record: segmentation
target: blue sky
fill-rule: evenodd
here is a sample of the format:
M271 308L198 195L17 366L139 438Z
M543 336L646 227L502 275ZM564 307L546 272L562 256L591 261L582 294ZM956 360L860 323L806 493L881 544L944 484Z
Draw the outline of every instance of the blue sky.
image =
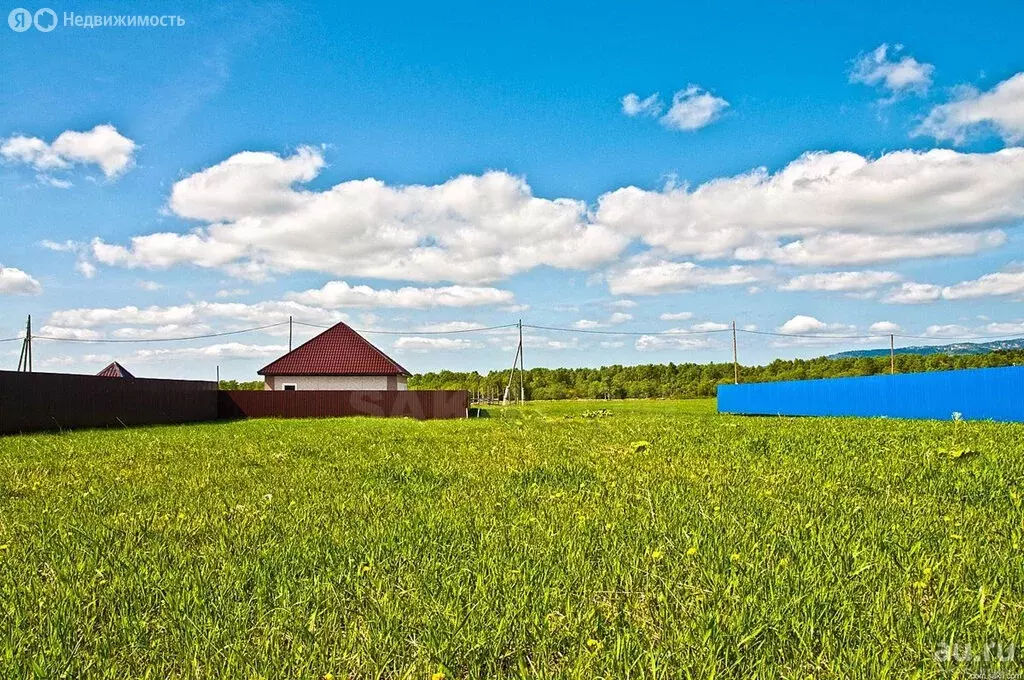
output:
M891 3L591 3L552 6L388 4L138 4L129 14L183 17L184 26L85 28L63 23L66 14L124 16L117 3L50 4L60 20L53 31L0 32L0 205L5 237L0 248L0 337L15 337L31 312L37 334L86 340L178 337L233 331L288 319L393 331L369 337L412 370L503 368L512 362L512 340L506 333L416 334L514 322L600 331L586 334L527 329L527 364L557 366L729 360L731 349L725 333L697 334L734 321L742 328L819 337L740 336L741 360L752 362L887 344L890 331L903 344L1024 333L1021 221L1024 215L1024 61L1016 29L1024 23L1024 5L997 2L964 18L962 6L893 7ZM173 343L36 342L36 369L92 373L116 357L138 375L209 377L220 364L222 376L249 380L287 344L281 328ZM14 368L19 343L0 344L0 364ZM316 331L299 326L298 340Z

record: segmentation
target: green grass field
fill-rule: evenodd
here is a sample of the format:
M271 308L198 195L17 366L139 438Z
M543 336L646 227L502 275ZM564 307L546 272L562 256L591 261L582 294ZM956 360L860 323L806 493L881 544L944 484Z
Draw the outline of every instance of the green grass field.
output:
M987 668L1024 673L1024 649L1001 663L966 660L961 644L970 644L975 658L986 643L1019 644L1024 626L1024 511L1024 426L988 423L721 417L712 402L549 402L473 420L435 422L359 419L239 422L0 438L0 678L215 678L712 677L861 678L958 677ZM940 665L933 656L942 642L957 644L960 658Z

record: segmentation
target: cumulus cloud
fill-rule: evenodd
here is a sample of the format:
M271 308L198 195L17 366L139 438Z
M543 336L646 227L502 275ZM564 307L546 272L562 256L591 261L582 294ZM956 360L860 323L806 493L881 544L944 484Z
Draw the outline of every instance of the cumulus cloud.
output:
M1024 296L1024 270L988 273L976 279L962 282L943 288L942 297L950 300L967 299L992 296Z
M715 332L727 330L731 328L731 324L708 321L695 324L691 326L691 330L703 332Z
M1004 242L1003 232L975 233L982 229L1024 218L1024 148L1007 148L994 153L963 154L950 150L896 151L872 160L851 152L807 153L773 174L762 168L738 176L715 179L698 186L668 186L658 192L629 186L601 195L594 220L622 234L629 234L670 253L708 258L766 259L786 263L813 264L864 263L892 259L891 245L905 258L967 252Z
M949 140L962 145L971 132L987 127L991 128L1009 143L1017 143L1024 140L1024 71L1004 80L986 93L969 86L957 87L957 96L953 101L934 107L916 130L914 134L930 136L940 140Z
M853 326L836 323L826 323L814 317L806 315L796 315L788 320L776 329L779 333L801 335L823 335L847 332L854 330Z
M817 291L861 293L874 290L881 286L895 283L901 280L902 276L893 272L868 270L809 274L799 275L780 285L778 290L789 291Z
M613 294L647 295L671 292L690 291L707 287L747 284L768 278L771 274L767 269L734 264L726 267L706 267L690 262L676 262L647 255L642 255L632 258L608 274L608 285Z
M299 271L422 282L443 282L471 286L502 280L541 266L591 271L615 261L630 244L649 247L641 262L634 257L613 267L606 277L616 293L650 294L737 283L756 284L769 278L764 271L736 263L731 267L704 267L681 259L717 259L745 263L767 262L804 267L859 266L917 258L965 255L1003 246L1008 238L1002 228L1024 220L1024 147L970 155L946 149L892 152L874 159L847 152L809 152L773 173L764 168L691 186L674 183L657 190L626 187L607 192L592 207L576 199L535 197L524 179L500 171L461 176L436 185L393 186L374 179L348 181L320 191L302 186L320 173L324 163L321 150L305 146L288 157L247 151L177 182L167 206L173 214L202 223L187 231L140 235L121 245L94 238L87 250L94 262L115 266L157 269L188 264L254 280Z
M730 104L724 99L713 95L697 85L690 85L684 90L676 92L673 96L672 105L660 120L663 125L671 129L689 131L700 129L714 122Z
M504 304L512 302L515 296L509 291L486 287L452 286L437 288L404 287L399 289L375 289L365 285L353 286L344 281L331 281L320 288L289 294L288 298L301 303L330 308L353 307L382 307L420 309L442 307L463 307Z
M665 321L673 321L688 320L693 317L693 312L667 312L659 315L659 319Z
M742 260L767 259L780 264L799 266L821 266L860 265L909 259L968 255L1000 247L1006 243L1007 236L1001 229L976 232L931 233L921 234L825 234L806 237L781 245L774 244L766 248L751 247L737 249L736 256Z
M898 324L890 321L879 321L872 324L869 329L873 333L886 334L899 333L903 328Z
M97 125L91 130L81 132L69 130L61 133L51 144L37 137L18 135L3 139L0 145L0 154L6 161L26 164L40 171L63 170L75 165L97 165L107 179L113 179L121 175L134 165L134 156L137 146L134 141L119 133L113 125Z
M42 286L36 279L21 269L0 265L0 295L36 295L42 293Z
M209 302L201 301L182 305L138 307L130 306L115 308L77 308L55 311L49 316L48 325L70 328L95 328L112 325L129 326L158 326L170 324L194 324L214 319L257 324L261 325L285 321L291 316L312 323L333 323L347 319L346 315L331 310L305 305L292 301L268 301L251 304L224 302Z
M482 347L479 343L463 338L412 337L402 336L393 343L393 347L398 350L416 351L420 352L444 350L449 351L470 349Z
M975 299L985 297L1013 296L1024 299L1024 270L1014 269L982 275L975 279L962 281L953 285L943 286L929 283L907 282L898 288L893 289L883 298L884 302L899 304L918 304L934 302L941 299L951 300Z
M536 198L523 178L497 171L460 176L438 185L391 186L375 179L347 181L320 192L296 187L314 178L324 165L321 150L305 147L288 158L269 153L244 152L176 183L168 207L174 214L210 223L187 233L159 233L134 237L127 246L94 241L93 255L104 264L132 267L163 268L187 262L202 267L219 267L247 277L266 276L268 272L310 271L401 280L476 283L502 279L542 265L568 269L588 269L614 258L629 241L605 226L588 223L586 203L571 199Z
M931 64L919 62L911 56L897 56L903 49L902 45L897 45L891 48L888 44L882 44L870 53L860 55L854 62L849 78L851 82L881 87L895 97L907 93L926 94L931 85L934 68Z
M447 322L438 322L421 325L417 327L417 330L423 332L445 332L478 330L484 328L483 324L475 322L463 321L451 321Z
M657 116L661 111L663 107L659 94L655 93L643 99L633 92L624 96L621 101L623 113L630 117L635 117L641 115L652 116Z
M689 351L713 348L717 346L711 338L681 335L682 329L674 329L669 332L676 332L680 335L644 335L636 339L634 345L635 349L642 352L672 350L680 350Z
M62 242L57 242L50 240L44 240L39 243L42 247L55 252L65 252L74 253L77 259L74 266L75 270L88 280L96 276L97 268L90 259L90 256L88 244L79 241L71 240L66 240Z
M940 299L942 292L942 287L937 285L912 282L905 282L900 286L891 290L883 299L883 302L895 304L920 304L934 301Z

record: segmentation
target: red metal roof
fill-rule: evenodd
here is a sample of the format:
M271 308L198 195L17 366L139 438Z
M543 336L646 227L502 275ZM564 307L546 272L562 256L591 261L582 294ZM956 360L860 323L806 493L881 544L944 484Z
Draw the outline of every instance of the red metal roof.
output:
M409 375L408 371L395 362L344 323L339 323L258 371L260 375Z
M103 377L124 378L132 379L135 377L130 372L117 362L114 361L95 375Z

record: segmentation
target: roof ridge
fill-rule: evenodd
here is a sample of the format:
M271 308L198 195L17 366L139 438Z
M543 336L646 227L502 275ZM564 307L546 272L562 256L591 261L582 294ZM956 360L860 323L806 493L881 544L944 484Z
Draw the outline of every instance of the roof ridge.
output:
M411 375L411 373L345 322L339 321L268 364L257 372L261 375ZM309 348L313 343L322 343L322 348Z

